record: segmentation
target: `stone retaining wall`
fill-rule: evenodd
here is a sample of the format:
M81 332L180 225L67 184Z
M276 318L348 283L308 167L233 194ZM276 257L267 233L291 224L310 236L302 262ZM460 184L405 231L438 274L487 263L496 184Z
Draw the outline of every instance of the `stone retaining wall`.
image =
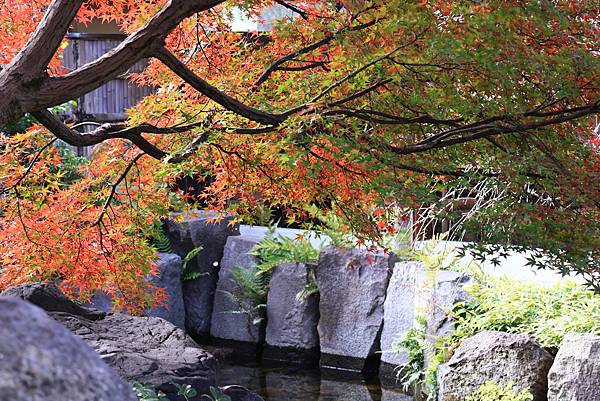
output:
M185 304L185 326L195 339L204 343L228 341L234 346L250 345L255 357L269 363L278 362L315 366L319 359L322 368L346 372L378 374L385 385L397 386L398 366L408 363L406 354L390 352L395 342L422 321L432 348L435 337L449 335L454 329L454 324L448 312L456 302L466 300L467 296L462 287L472 279L462 273L450 271L429 271L418 261L397 262L396 256L356 249L323 248L317 266L292 263L274 268L269 293L264 305L254 305L251 300L243 299L244 308L232 298L242 296L231 271L236 268L249 268L258 261L249 252L265 235L266 229L242 227L241 232L226 225L209 223L210 217L199 215L188 221L168 222L169 234L179 255L200 244L205 248L192 263L192 271L206 274L198 279L178 285L173 269L181 263L176 255L161 254L161 277L154 280L166 288L171 297L168 310L149 312L182 326L183 308ZM486 380L505 382L504 378L530 378L516 385L533 391L536 400L544 400L549 385L548 399L552 401L600 399L594 391L600 387L600 338L592 336L569 337L550 371L549 384L545 383L553 358L540 349L532 365L508 356L522 345L529 351L538 348L527 340L503 333L477 336L463 343L462 354L457 351L451 361L439 371L442 388L441 401L460 399L466 395L460 392ZM296 296L307 284L311 270L315 275L319 293L301 302ZM490 358L490 353L477 354L463 350L470 348L480 350L487 346L494 347L505 346L497 361ZM262 321L247 311L254 308L261 313ZM294 230L283 230L282 234L292 237L298 233ZM489 341L495 334L500 340ZM586 357L573 357L575 352ZM458 361L458 355L468 355Z

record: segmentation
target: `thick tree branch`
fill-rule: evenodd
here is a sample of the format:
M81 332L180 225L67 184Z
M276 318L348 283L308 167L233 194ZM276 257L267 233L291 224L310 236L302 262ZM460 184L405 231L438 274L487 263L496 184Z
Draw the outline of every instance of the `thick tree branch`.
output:
M155 43L162 43L167 35L184 19L196 13L208 10L223 2L225 0L204 0L198 1L176 0L170 0L146 25L130 35L119 45L98 59L85 65L74 71L63 76L45 79L38 89L23 95L20 101L24 111L38 110L60 104L89 92L94 89L115 78L124 72L139 60L149 56ZM41 34L48 34L44 30Z
M225 108L253 121L265 124L277 125L283 121L284 117L280 115L267 113L246 105L234 98L224 93L198 76L192 71L182 62L164 47L159 47L153 55L187 83L198 91Z
M20 52L15 56L13 60L6 68L7 74L18 72L25 75L24 80L38 79L44 73L49 63L59 47L68 29L84 1L82 0L54 0L47 8L43 18L36 29Z
M117 138L126 139L130 141L147 154L157 159L161 159L166 156L166 153L155 146L142 137L141 133L145 131L141 128L131 129L121 124L104 124L89 133L80 133L68 127L48 110L43 110L32 113L35 118L58 138L73 146L79 146L83 147L95 145L109 139L113 139Z
M514 133L522 134L550 126L562 124L571 121L590 115L600 113L600 101L588 105L554 112L554 117L525 123L505 125L490 124L489 122L495 118L486 119L482 124L475 123L468 126L457 129L446 131L435 136L435 140L428 139L414 144L401 147L389 146L389 149L396 154L409 154L422 152L434 149L442 148L503 134ZM498 117L497 120L508 120L517 121L528 113L511 118L507 116ZM464 134L457 137L451 137L459 133Z

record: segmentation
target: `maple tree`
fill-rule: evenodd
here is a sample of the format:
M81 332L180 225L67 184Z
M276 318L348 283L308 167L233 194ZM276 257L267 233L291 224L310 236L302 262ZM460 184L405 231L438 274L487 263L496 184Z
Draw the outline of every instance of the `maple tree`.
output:
M141 308L164 296L143 279L153 271L154 248L146 241L154 221L170 212L192 206L187 191L175 190L177 179L187 175L207 184L197 199L210 209L242 216L260 207L284 207L290 219L306 217L308 205L333 209L356 232L369 239L394 229L385 211L392 208L414 209L428 203L431 212L451 213L453 200L468 193L478 199L465 224L476 224L489 253L502 247L540 249L536 263L582 274L593 288L599 289L600 157L595 127L600 109L599 77L600 7L591 1L364 1L229 1L35 0L28 2L5 0L0 7L0 63L0 126L6 126L28 112L36 122L27 132L3 136L0 171L3 192L0 243L3 253L1 287L34 280L58 280L69 294L85 298L98 289L107 290L126 308ZM158 89L128 112L129 121L101 126L84 134L63 122L49 109L78 97L126 72L134 63L148 57L150 66L130 79ZM128 36L120 45L95 61L68 72L61 69L61 53L69 27L76 21L86 23L92 20L115 21ZM240 34L230 28L233 7L254 18L274 3L296 13L277 22L272 31ZM57 138L73 146L95 146L92 160L80 168L77 180L65 180L65 158L54 145Z

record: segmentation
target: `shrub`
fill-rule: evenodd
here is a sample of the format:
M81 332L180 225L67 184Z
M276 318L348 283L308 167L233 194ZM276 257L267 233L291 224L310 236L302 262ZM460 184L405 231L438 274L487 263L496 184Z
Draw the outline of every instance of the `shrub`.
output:
M453 351L465 339L485 330L491 330L530 335L542 346L554 352L559 348L565 335L569 333L590 333L600 335L600 296L580 285L567 281L548 287L516 281L506 277L491 277L475 271L476 279L474 283L465 287L466 292L473 298L469 301L457 303L452 310L446 311L454 316L457 328L451 336L438 338L427 338L423 327L416 326L394 344L393 350L407 352L409 361L407 365L399 367L404 376L400 378L405 386L412 386L428 395L428 400L434 400L437 396L437 366L447 361ZM505 400L527 400L524 395L514 396L522 398L509 398L509 389L503 398L486 397L492 391L491 384L482 388L480 398L474 398L470 401ZM425 370L422 362L426 356L430 362ZM431 351L427 345L435 342L435 350ZM435 268L431 273L431 279L435 280Z
M568 281L549 287L515 281L505 277L499 278L485 277L466 287L466 291L474 299L456 305L454 311L458 326L452 338L452 342L457 342L485 330L494 330L512 333L524 333L532 335L541 346L554 350L558 349L565 335L569 333L587 333L600 334L600 296L583 287Z

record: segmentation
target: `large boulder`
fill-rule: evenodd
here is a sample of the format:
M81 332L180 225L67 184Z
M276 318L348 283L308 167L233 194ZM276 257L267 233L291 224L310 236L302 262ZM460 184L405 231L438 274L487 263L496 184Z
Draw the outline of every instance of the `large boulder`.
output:
M383 319L386 290L396 257L383 253L372 253L357 249L344 249L328 247L321 252L317 269L317 284L320 292L318 333L320 338L321 364L322 368L340 368L365 372L377 370L380 347L379 336Z
M12 297L0 297L0 395L0 401L45 401L54 400L77 401L104 401L108 400L131 401L137 400L129 384L123 382L115 372L106 365L86 343L49 317L43 310L31 304Z
M200 252L188 262L183 277L183 293L186 315L186 327L189 334L196 340L204 340L210 332L210 328L214 297L217 284L221 261L225 244L229 236L239 234L239 226L231 223L231 218L224 218L216 220L218 216L214 212L202 211L191 211L183 214L175 214L165 222L166 231L174 250L180 257L184 258L196 248L203 247Z
M257 344L262 342L263 336L260 321L263 311L259 308L259 301L244 295L241 285L234 275L235 269L249 269L254 271L258 262L257 258L248 252L263 238L254 236L231 236L227 240L223 255L217 288L214 299L214 305L211 326L211 335L219 343L235 346L244 346L238 343L248 343Z
M310 363L318 359L319 338L317 331L317 326L319 318L318 305L318 295L314 294L306 299L298 299L298 294L301 293L314 275L314 267L301 263L286 263L275 268L270 282L267 304L266 348L263 353L263 360L282 361L297 363Z
M548 376L548 401L583 401L600 400L600 336L589 334L572 334L565 337L556 357Z
M548 373L553 361L552 355L538 345L528 334L512 334L494 331L485 331L463 341L447 364L441 365L438 370L438 383L440 387L439 401L462 401L475 392L484 382L489 381L505 386L510 382L514 383L515 390L520 392L526 390L532 393L535 401L545 401L548 387Z
M172 383L189 384L202 392L208 392L210 386L215 386L217 365L213 356L201 348L182 330L161 318L147 317L137 317L115 313L104 313L79 306L64 297L57 288L51 285L34 284L15 287L6 291L1 295L14 295L29 301L46 310L49 315L79 337L95 350L105 362L115 370L124 379L131 382L137 381L150 384L168 394L176 392Z
M160 317L172 323L176 326L181 328L185 328L185 311L183 299L181 274L182 262L181 257L176 254L170 253L159 253L159 257L156 262L159 275L148 277L157 287L163 288L168 297L167 302L163 305L152 308L145 311L147 316L156 317ZM85 304L85 306L101 311L108 312L113 312L113 301L112 297L103 292L97 292L92 298L91 302Z

